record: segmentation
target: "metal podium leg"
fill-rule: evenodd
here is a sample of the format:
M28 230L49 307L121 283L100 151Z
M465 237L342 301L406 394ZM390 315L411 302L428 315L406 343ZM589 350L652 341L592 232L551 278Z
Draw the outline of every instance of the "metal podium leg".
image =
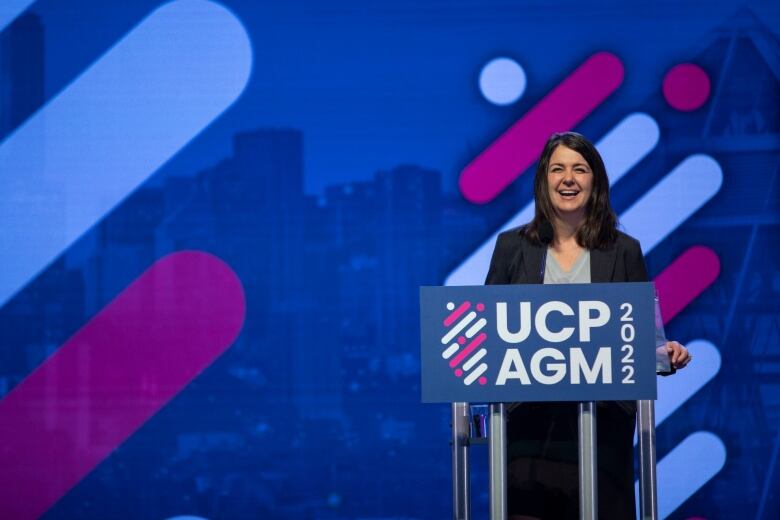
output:
M638 404L638 434L640 478L639 484L640 496L640 520L658 520L657 502L656 459L654 404L653 400L640 400Z
M507 469L506 446L507 441L506 434L506 407L504 403L492 403L488 412L490 416L489 455L490 487L490 520L507 520Z
M578 403L579 449L579 484L580 520L596 520L598 516L597 497L598 493L597 484L597 445L596 416L596 405L594 401Z
M452 446L453 520L470 520L471 516L469 466L469 434L470 430L469 419L469 403L461 402L456 402L451 404Z

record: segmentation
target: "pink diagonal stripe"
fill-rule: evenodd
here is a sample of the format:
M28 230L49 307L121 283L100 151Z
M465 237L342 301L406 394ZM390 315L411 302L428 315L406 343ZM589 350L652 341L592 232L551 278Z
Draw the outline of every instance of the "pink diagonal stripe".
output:
M613 53L599 52L590 57L551 91L520 119L491 144L462 171L459 181L461 193L470 202L480 204L490 202L528 168L539 156L546 141L553 132L570 130L604 101L623 81L624 69L620 60Z
M161 259L138 278L76 333L0 402L0 518L27 519L38 518L130 436L233 343L243 324L246 304L241 283L231 269L217 257L201 252L179 252Z
M449 327L453 323L465 312L470 308L470 302L466 301L453 311L443 322L445 327Z
M658 294L664 323L668 323L672 319L715 281L720 271L720 260L714 251L704 246L695 246L688 249L663 270L654 280Z
M455 357L450 361L449 365L452 369L456 366L473 351L478 347L485 341L486 337L486 333L482 332L475 338Z

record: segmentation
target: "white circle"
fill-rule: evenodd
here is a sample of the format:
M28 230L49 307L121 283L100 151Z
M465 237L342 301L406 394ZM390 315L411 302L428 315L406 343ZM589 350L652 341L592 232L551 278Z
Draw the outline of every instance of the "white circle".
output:
M524 92L526 85L526 74L522 67L515 61L509 58L499 57L491 60L481 69L479 80L479 86L482 93L487 100L497 105L508 105L518 100Z
M455 306L453 302L448 302L446 306L447 309L451 311L455 308Z

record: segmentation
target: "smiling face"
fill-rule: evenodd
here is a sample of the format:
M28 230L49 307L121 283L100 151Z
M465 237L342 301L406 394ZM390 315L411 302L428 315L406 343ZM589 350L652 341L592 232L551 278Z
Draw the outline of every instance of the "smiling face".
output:
M547 170L547 181L549 198L558 217L567 221L582 223L585 219L587 205L593 190L593 172L589 164L581 154L561 144L556 147L551 155Z

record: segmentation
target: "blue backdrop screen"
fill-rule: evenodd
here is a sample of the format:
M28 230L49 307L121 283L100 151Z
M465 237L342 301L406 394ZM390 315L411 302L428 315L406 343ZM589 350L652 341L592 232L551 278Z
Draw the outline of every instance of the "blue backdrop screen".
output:
M777 518L780 514L780 196L780 8L776 2L614 2L398 1L273 2L185 0L132 2L13 0L0 5L0 196L0 515L4 518L152 518L439 519L451 516L449 407L420 404L419 286L482 284L497 233L531 218L533 164L551 131L577 130L596 142L609 171L613 205L626 232L640 239L650 275L658 287L667 336L687 344L696 359L687 370L658 382L659 509L663 518ZM474 518L487 518L486 451L474 446Z

